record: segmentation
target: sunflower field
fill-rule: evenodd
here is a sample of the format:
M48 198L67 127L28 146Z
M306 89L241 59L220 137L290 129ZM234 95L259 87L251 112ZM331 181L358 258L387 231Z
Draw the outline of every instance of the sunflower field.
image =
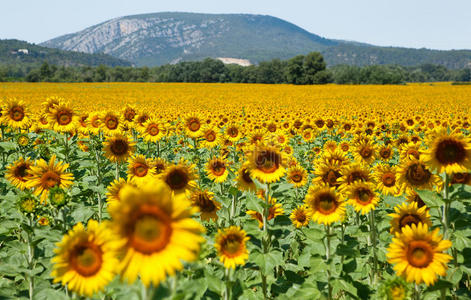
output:
M0 299L416 299L471 299L471 86L453 86L446 83L397 86L293 86L289 85L116 83L50 84L2 83L0 89Z

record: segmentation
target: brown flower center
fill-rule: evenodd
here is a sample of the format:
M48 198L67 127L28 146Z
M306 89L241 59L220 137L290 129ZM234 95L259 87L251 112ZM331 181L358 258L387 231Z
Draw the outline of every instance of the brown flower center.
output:
M68 110L64 110L57 112L57 120L58 124L64 126L70 124L72 121L72 112L71 112Z
M407 248L407 254L406 254L408 262L413 266L419 268L424 268L428 266L433 260L433 250L431 246L428 242L419 240L417 241L411 241Z
M127 108L124 113L124 116L125 120L129 121L129 122L133 121L135 116L136 116L136 112L131 108Z
M368 188L360 187L355 191L356 197L355 197L357 202L362 205L366 205L371 203L374 196L373 192L369 189Z
M182 170L178 169L174 169L168 174L166 178L166 182L172 190L178 190L183 188L187 185L189 180L188 175L187 173Z
M406 175L408 182L415 186L419 186L427 183L430 179L432 174L421 164L417 163L410 165L407 170Z
M250 172L246 169L244 168L242 171L242 178L244 181L245 182L250 184L254 182L253 181L250 176Z
M129 150L129 146L127 141L121 139L117 139L111 143L110 148L111 151L114 155L119 156L125 155L128 151Z
M455 163L460 163L464 161L466 157L466 151L464 145L459 140L451 139L445 139L438 143L435 153L435 156L439 163L443 165L447 165Z
M281 161L281 155L273 151L268 150L266 151L261 151L256 154L255 164L257 168L258 169L265 173L273 173L279 169Z
M30 166L29 165L25 163L20 163L14 170L14 177L21 181L26 181L25 177L28 176L27 170L28 170Z
M148 172L148 168L149 168L146 164L140 163L135 163L133 169L133 174L138 177L142 177L146 176Z
M147 133L152 136L154 136L158 135L160 131L157 124L152 124L150 125L149 125L147 129Z
M391 148L387 147L383 148L379 151L379 155L380 153L381 158L386 159L390 158L392 153L392 152Z
M41 182L43 187L48 189L56 186L60 185L61 180L59 174L55 173L57 172L50 171L48 171L44 173L41 178Z
M71 252L69 260L70 260L70 264L74 270L82 276L89 277L94 275L100 270L103 263L103 253L100 247L94 243L89 241L87 241L76 246Z
M384 173L381 178L383 185L385 185L387 187L391 187L395 185L396 181L395 174L393 173Z
M210 199L206 193L200 193L198 196L198 202L197 204L201 211L201 212L205 212L209 213L212 212L216 210L216 206L215 206L213 201Z
M191 131L195 132L199 130L201 126L199 119L193 118L188 121L188 127L190 130Z
M225 255L229 257L233 257L238 256L240 252L241 252L243 247L243 243L242 239L239 235L233 234L228 234L222 242L221 246L221 250Z
M229 127L227 131L229 136L233 138L237 137L239 133L239 132L238 128L234 127Z
M133 221L130 227L129 236L129 243L132 248L139 252L146 254L150 254L161 251L163 249L168 245L172 233L171 220L167 214L162 211L159 207L147 204L145 203L133 217Z
M117 117L115 116L106 116L105 118L105 122L104 122L106 127L111 130L115 130L118 126L119 122Z
M215 132L211 131L207 132L205 135L205 139L209 142L214 142L216 140L216 136Z
M417 225L417 224L422 222L421 218L418 215L414 214L406 214L402 216L399 221L399 228L401 229L406 226L410 226L413 224Z
M366 146L362 148L359 152L360 156L364 159L368 159L372 157L373 153L373 149L372 149L368 146Z
M329 192L324 192L317 196L317 197L315 201L315 206L316 210L325 215L329 215L337 210L338 204L334 196Z
M222 176L224 173L226 169L225 163L221 161L217 160L215 161L213 161L210 165L210 169L213 175L218 176Z
M9 114L11 119L18 122L24 120L22 119L26 116L25 115L23 107L19 106L15 106L10 109Z

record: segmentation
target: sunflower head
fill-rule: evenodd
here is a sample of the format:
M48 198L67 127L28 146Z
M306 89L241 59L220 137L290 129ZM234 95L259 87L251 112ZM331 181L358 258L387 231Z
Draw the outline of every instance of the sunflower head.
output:
M125 135L118 133L116 133L111 136L108 136L103 144L104 145L103 149L107 158L111 161L120 163L126 161L132 154L135 150L137 144Z
M31 193L24 194L26 195L21 196L19 200L18 205L21 211L25 214L31 214L35 212L37 210L39 202L38 201Z
M115 236L108 226L107 222L99 223L94 220L90 220L86 230L82 223L77 224L64 236L60 242L56 244L55 255L52 260L53 266L52 275L55 283L60 282L68 287L68 289L82 295L90 297L95 293L103 289L113 278L119 261L117 257L118 251L122 243L116 240Z
M8 166L5 174L5 178L9 180L11 184L21 190L25 189L27 185L27 181L31 178L31 174L29 172L31 167L34 163L29 158L23 159L25 158L21 157L12 164Z
M251 173L251 177L255 178L260 181L266 183L270 183L278 181L285 173L284 163L283 159L284 159L283 155L277 148L263 145L264 144L259 144L261 145L255 146L249 157Z
M201 220L206 221L212 220L217 221L218 218L217 213L221 208L221 204L214 199L214 195L213 192L196 190L191 195L190 200L193 206L198 208L200 212L200 216Z
M196 180L198 176L195 170L196 166L193 164L191 164L184 160L181 160L177 165L168 166L165 172L161 173L160 177L167 185L176 195L185 195L193 190L196 186Z
M223 159L219 158L214 158L209 160L206 166L206 172L208 176L208 178L214 181L215 182L220 183L225 181L229 173L227 162Z
M375 210L376 206L379 201L379 199L375 192L375 187L374 183L357 181L348 187L348 195L349 201L347 202L354 207L355 211L359 212L363 215L368 213L371 210Z
M300 205L295 209L293 210L290 216L290 218L292 221L293 225L297 228L303 227L308 225L311 218L311 213L309 209L308 209L306 205Z
M338 221L342 221L345 215L345 202L341 194L336 192L335 188L324 185L315 184L311 186L308 191L304 200L305 204L309 207L310 213L311 211L313 221L322 224L329 225L334 222Z
M429 141L429 150L425 152L425 162L434 170L436 170L440 173L445 172L449 174L457 172L466 172L471 169L471 143L469 138L465 138L462 134L457 132L449 134L446 131L443 127L432 136Z
M238 188L243 191L256 191L256 186L250 175L250 164L249 162L245 162L239 169L237 174L238 174L236 179Z
M441 182L440 178L436 175L432 173L426 164L424 158L420 157L422 158L417 159L413 158L403 160L398 168L398 179L403 191L405 191L408 193L416 189L427 189L431 190L433 187L437 187L441 186Z
M430 233L428 225L421 223L409 225L405 226L400 233L396 234L387 250L387 254L388 262L394 265L394 269L398 275L404 277L407 282L415 282L417 285L423 282L428 286L434 284L437 279L437 275L442 276L446 276L447 262L453 258L444 252L453 244L448 240L442 240L438 227Z
M215 239L215 247L217 251L221 261L226 268L230 268L235 269L237 265L244 265L249 256L248 251L246 247L246 243L249 239L244 230L237 226L232 226L223 230L218 230Z
M121 276L129 282L134 282L139 274L145 286L152 284L157 285L169 275L173 275L178 270L184 268L181 260L192 261L196 259L200 248L200 243L204 240L201 233L205 230L200 224L191 218L194 211L187 201L177 201L168 186L162 180L153 180L136 188L128 185L120 190L120 202L108 208L112 219L112 227L114 231L125 246L123 250L123 257L118 267Z
M429 212L426 206L423 206L419 208L417 202L412 202L408 203L406 202L398 205L394 208L395 213L389 214L390 217L392 217L391 224L390 232L393 234L402 232L402 229L406 226L410 226L413 224L417 225L421 223L431 226L432 225Z

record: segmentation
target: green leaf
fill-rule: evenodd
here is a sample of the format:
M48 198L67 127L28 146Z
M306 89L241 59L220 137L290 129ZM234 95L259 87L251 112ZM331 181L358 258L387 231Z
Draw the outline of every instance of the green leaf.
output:
M325 235L325 231L321 230L317 228L307 228L303 229L303 231L304 235L305 234L307 238L313 241L319 241L323 239Z
M417 190L417 192L421 198L429 208L442 206L444 203L444 201L441 196L437 193L433 191L427 190Z
M257 251L254 251L251 255L251 261L252 261L259 266L262 273L266 275L272 273L273 273L275 266L279 266L284 264L284 261L282 253L278 251L275 250L268 253L261 253Z
M453 233L452 240L454 246L458 251L462 251L465 248L470 247L471 243L471 241L468 236L471 236L471 229L466 229L464 230L457 230Z
M304 284L298 287L294 288L296 291L293 296L293 299L320 299L321 297L321 293L318 289L315 283L315 282L306 281Z
M332 291L333 295L337 295L338 293L342 291L347 293L351 295L352 296L357 297L357 288L350 283L341 279L337 279L332 282Z

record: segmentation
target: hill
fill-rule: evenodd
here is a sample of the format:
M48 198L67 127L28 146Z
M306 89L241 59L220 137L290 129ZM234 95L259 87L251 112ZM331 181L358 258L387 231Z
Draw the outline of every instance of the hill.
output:
M111 66L131 66L130 62L105 54L93 54L71 51L67 51L45 47L18 40L10 39L12 40L0 40L0 65L38 65L46 61L51 64L62 66L97 66L101 64Z
M200 60L206 57L219 58L245 59L255 63L275 58L286 59L299 54L305 54L312 51L320 51L325 57L328 65L348 64L352 65L397 64L408 66L427 63L438 64L454 69L470 66L471 60L471 50L445 51L392 47L382 47L356 42L328 39L309 32L291 23L272 16L244 14L211 14L164 12L158 13L128 16L113 19L75 33L64 35L42 43L43 46L87 53L104 53L130 61L139 66L152 66L191 60Z

